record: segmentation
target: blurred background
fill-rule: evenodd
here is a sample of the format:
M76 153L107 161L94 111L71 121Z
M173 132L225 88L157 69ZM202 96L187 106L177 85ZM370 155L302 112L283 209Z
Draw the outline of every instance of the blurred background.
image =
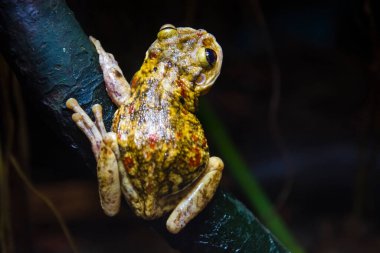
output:
M147 49L155 39L160 26L166 23L205 29L214 35L223 49L224 59L221 75L205 99L214 110L253 175L260 183L294 236L306 252L380 252L379 212L380 208L379 189L380 169L380 46L379 42L380 22L380 2L365 0L310 0L224 1L210 0L206 1L186 0L134 1L66 0L86 33L99 39L106 50L114 54L128 79L139 69ZM95 168L90 168L46 126L25 100L30 151L30 176L37 187L55 203L69 225L75 239L83 252L174 252L158 234L132 215L125 205L120 214L111 220L102 213L97 194ZM49 209L32 194L26 193L29 202L31 227L19 233L32 232L32 242L35 252L69 252L66 240ZM255 214L255 209L227 166L221 187L235 193ZM209 138L211 154L220 155L214 140Z

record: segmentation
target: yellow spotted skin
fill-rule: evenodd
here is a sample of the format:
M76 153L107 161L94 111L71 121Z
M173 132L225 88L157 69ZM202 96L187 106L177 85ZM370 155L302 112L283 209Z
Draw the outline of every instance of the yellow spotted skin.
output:
M158 198L175 193L183 189L197 178L204 169L209 157L207 142L201 126L199 122L193 113L189 112L179 103L171 104L170 108L164 106L152 107L144 101L137 101L129 105L120 107L116 115L113 127L113 130L117 133L119 146L122 154L122 161L129 178L141 197L151 195Z
M131 84L131 96L127 103L119 108L115 114L112 129L117 135L122 161L128 176L135 189L143 200L145 208L158 208L154 202L183 190L197 179L205 169L209 156L208 145L201 124L194 114L199 96L207 86L197 90L197 78L201 75L206 75L202 78L211 80L218 74L219 69L205 69L201 67L196 55L199 47L207 46L217 51L221 51L214 38L205 31L188 28L177 28L177 34L173 37L163 40L156 40L148 50L142 66L132 79ZM136 213L141 216L147 216L145 210ZM200 37L204 41L199 41Z
M103 209L110 215L117 214L119 207L120 189L135 214L146 219L152 219L162 216L165 212L173 211L167 222L168 231L177 233L204 208L213 195L221 178L223 163L219 158L210 157L207 142L201 125L195 114L199 96L205 94L214 83L220 72L223 56L222 49L212 35L201 29L175 27L169 24L163 26L157 34L157 40L149 47L142 65L129 84L125 79L120 68L112 55L105 52L98 41L90 37L99 54L99 61L102 68L107 91L113 102L119 107L114 116L111 132L106 132L101 116L101 105L94 105L93 110L96 121L92 121L73 98L66 102L68 108L74 110L73 119L90 140L98 165L98 179L100 183L100 196Z

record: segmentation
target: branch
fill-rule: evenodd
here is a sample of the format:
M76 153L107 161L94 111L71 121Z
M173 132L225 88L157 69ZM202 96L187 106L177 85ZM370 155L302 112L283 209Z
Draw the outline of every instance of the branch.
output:
M9 63L13 68L24 88L30 92L29 102L36 104L44 119L66 143L76 149L87 162L93 161L92 154L89 143L71 120L71 113L65 109L65 101L70 97L76 97L87 113L91 111L91 105L98 103L102 104L104 111L104 121L109 129L115 107L106 94L103 84L102 74L98 64L98 57L92 45L63 0L42 0L30 1L0 0L0 42L1 48ZM156 228L169 242L174 247L184 252L287 252L268 230L264 227L260 223L248 209L230 194L219 190L206 209L178 235L171 235L165 229L164 218L148 223Z

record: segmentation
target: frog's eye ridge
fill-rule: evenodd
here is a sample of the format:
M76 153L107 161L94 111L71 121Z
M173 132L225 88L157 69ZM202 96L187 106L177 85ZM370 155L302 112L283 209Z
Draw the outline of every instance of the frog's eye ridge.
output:
M170 24L166 24L162 26L161 27L159 31L165 30L168 29L176 29L176 27L174 25Z
M164 24L160 29L157 35L157 36L159 40L163 40L174 36L178 34L177 28L173 25L169 24Z
M216 52L212 49L208 48L200 48L197 54L198 60L199 61L201 66L205 68L209 68L214 66L217 60L217 56Z

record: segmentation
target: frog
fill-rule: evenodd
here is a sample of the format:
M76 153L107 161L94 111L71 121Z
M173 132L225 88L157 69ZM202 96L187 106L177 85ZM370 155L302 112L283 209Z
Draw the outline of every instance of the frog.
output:
M166 227L168 231L174 234L179 232L204 209L213 197L221 180L224 166L222 159L210 155L207 140L201 124L195 114L199 97L207 93L213 85L220 73L223 57L222 49L213 35L202 29L195 29L188 27L177 27L167 23L159 29L156 39L147 50L142 66L134 75L130 83L126 79L114 56L104 50L99 40L89 36L99 56L99 64L102 71L106 90L113 103L117 106L110 131L106 131L103 119L102 105L98 104L91 106L95 121L86 113L75 98L69 98L66 102L66 107L72 111L72 119L89 140L97 163L97 174L101 207L106 215L113 216L119 212L122 195L136 215L147 220L159 218L167 214Z

